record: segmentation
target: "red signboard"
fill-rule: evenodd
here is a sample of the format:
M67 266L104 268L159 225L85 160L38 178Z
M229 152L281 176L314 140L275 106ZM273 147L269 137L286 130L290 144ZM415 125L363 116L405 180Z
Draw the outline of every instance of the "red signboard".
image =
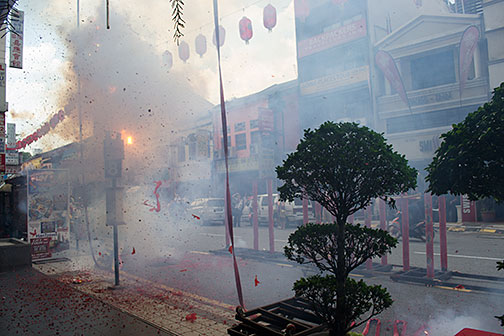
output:
M461 198L461 206L462 218L462 222L476 222L476 215L475 202L470 200L469 199L467 195L462 195Z
M50 248L51 237L45 237L43 238L35 238L31 239L30 244L31 242L31 250L32 258L33 260L37 259L50 258L52 255Z
M367 27L365 17L327 32L320 34L299 42L298 45L298 58L301 58L322 51L367 35Z

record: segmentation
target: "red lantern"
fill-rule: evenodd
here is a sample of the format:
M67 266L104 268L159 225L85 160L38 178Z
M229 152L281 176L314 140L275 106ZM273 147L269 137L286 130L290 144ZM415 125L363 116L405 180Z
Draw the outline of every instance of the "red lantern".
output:
M179 48L178 50L180 59L185 63L189 58L189 45L184 41L182 41L179 46Z
M200 55L201 58L206 52L207 51L206 38L204 35L200 34L196 37L195 42L195 49L196 53Z
M305 21L306 17L308 17L310 12L310 8L309 5L308 0L295 0L295 14L296 18L298 18L303 22Z
M248 44L253 35L252 25L251 20L246 17L244 17L239 21L239 25L240 37Z
M173 58L172 54L168 51L165 51L162 56L163 67L165 65L168 70L171 69L171 68L173 64Z
M220 24L219 26L219 41L220 47L222 47L224 43L225 37L225 29ZM212 40L214 45L217 45L216 40L216 38L215 29L213 35L213 40Z
M264 8L263 13L263 21L264 27L268 29L271 33L272 29L276 26L277 20L276 9L270 4L269 4Z

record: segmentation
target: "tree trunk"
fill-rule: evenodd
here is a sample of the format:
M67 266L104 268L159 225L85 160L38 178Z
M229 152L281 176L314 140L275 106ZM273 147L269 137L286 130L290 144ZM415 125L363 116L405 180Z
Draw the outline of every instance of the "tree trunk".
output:
M342 218L337 218L338 225L337 248L337 272L336 276L337 284L337 304L336 308L337 320L336 326L335 335L341 336L345 336L345 334L347 323L346 319L344 318L346 309L345 286L346 277L345 256L345 251L344 247L345 241L345 227L346 217Z

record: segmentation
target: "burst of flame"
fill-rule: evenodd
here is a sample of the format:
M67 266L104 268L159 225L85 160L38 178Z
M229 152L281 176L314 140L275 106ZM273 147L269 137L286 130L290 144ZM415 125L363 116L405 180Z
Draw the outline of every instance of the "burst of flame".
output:
M425 330L424 333L426 336L429 336L430 335L428 331Z
M133 140L131 136L128 136L127 139L127 144L129 145L133 144Z

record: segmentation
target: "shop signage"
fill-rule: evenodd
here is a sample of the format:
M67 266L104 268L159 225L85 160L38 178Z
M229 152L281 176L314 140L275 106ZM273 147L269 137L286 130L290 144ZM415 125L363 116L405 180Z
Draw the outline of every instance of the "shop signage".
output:
M15 68L21 69L23 64L23 41L24 19L24 12L14 9L11 12L11 22L10 45L10 67Z
M35 238L31 240L31 250L32 258L33 260L40 259L50 258L52 255L50 248L50 246L51 238L46 237L44 238Z
M305 40L300 41L298 44L298 59L336 46L363 37L367 35L367 27L365 18L362 18L327 32L317 35Z
M51 240L50 245L51 250L48 252L58 252L69 248L70 235L69 224L69 179L67 170L57 169L43 169L39 170L30 170L27 174L27 204L28 242L41 238L48 238Z
M300 85L301 95L307 95L315 93L334 89L349 85L354 84L361 82L368 81L369 77L369 67L367 66L360 67L333 74L313 80L302 83Z
M450 91L444 91L446 92L441 92L433 94L429 94L416 97L413 97L409 98L410 105L413 106L425 105L451 100L453 99L452 92Z
M5 161L6 165L10 165L14 166L19 164L19 153L17 152L7 151Z
M0 112L6 112L8 104L6 102L6 64L4 63L0 63Z
M461 198L461 206L462 218L462 222L466 223L467 222L471 223L472 222L476 222L476 215L475 202L470 200L469 199L467 195L462 195Z

